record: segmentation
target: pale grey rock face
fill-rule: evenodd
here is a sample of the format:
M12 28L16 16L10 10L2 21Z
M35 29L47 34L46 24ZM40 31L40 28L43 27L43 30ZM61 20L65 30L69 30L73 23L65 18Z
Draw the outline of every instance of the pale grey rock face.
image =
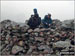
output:
M19 46L15 45L14 47L13 45L12 52L14 54L18 53L18 52L23 50L23 48Z
M62 22L62 27L75 29L74 25L75 27L75 23L74 19L72 20L66 20Z
M57 47L69 47L71 45L70 42L66 41L59 41L53 44Z

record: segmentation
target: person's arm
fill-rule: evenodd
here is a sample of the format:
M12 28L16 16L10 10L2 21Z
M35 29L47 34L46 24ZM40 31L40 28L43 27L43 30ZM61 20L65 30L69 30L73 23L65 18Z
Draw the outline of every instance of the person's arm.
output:
M38 25L42 24L41 23L41 18L39 17Z
M50 20L52 24L52 17Z
M52 19L50 19L50 23L47 25L51 26L52 22Z
M44 20L42 20L42 23L46 25L48 25L46 21Z
M31 20L32 22L31 18L30 18L27 24L30 25L31 25Z
M48 25L51 26L51 24Z

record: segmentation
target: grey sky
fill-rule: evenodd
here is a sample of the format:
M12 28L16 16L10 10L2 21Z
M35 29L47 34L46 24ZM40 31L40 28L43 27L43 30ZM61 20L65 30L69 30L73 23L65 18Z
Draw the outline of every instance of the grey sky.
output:
M36 8L38 9L38 12L41 18L44 18L45 15L49 13L53 14L52 15L52 19L58 19L62 21L68 19L74 19L74 1L1 1L1 20L9 19L17 22L25 22L25 20L29 19L31 15L32 13L33 15L33 9Z

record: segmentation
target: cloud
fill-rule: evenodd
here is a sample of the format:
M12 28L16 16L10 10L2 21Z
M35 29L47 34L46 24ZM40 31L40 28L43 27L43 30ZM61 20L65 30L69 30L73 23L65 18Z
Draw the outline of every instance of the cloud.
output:
M33 8L37 8L38 10L38 12L41 18L45 18L44 17L47 13L51 13L52 15L52 19L58 19L62 21L66 19L73 19L74 17L74 1L1 1L1 20L3 20L8 19L13 20L17 22L25 22L23 21L28 20L31 15L32 13L33 15Z

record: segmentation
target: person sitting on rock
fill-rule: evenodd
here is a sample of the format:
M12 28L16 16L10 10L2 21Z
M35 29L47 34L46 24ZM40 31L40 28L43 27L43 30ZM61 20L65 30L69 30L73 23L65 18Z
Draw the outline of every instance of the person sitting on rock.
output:
M28 24L31 29L35 29L36 28L41 24L41 17L40 19L38 12L37 14L37 9L34 9L34 15L31 15L30 20L29 18Z
M52 23L51 14L47 14L49 15L45 15L44 19L42 21L44 29L45 28L49 28Z

